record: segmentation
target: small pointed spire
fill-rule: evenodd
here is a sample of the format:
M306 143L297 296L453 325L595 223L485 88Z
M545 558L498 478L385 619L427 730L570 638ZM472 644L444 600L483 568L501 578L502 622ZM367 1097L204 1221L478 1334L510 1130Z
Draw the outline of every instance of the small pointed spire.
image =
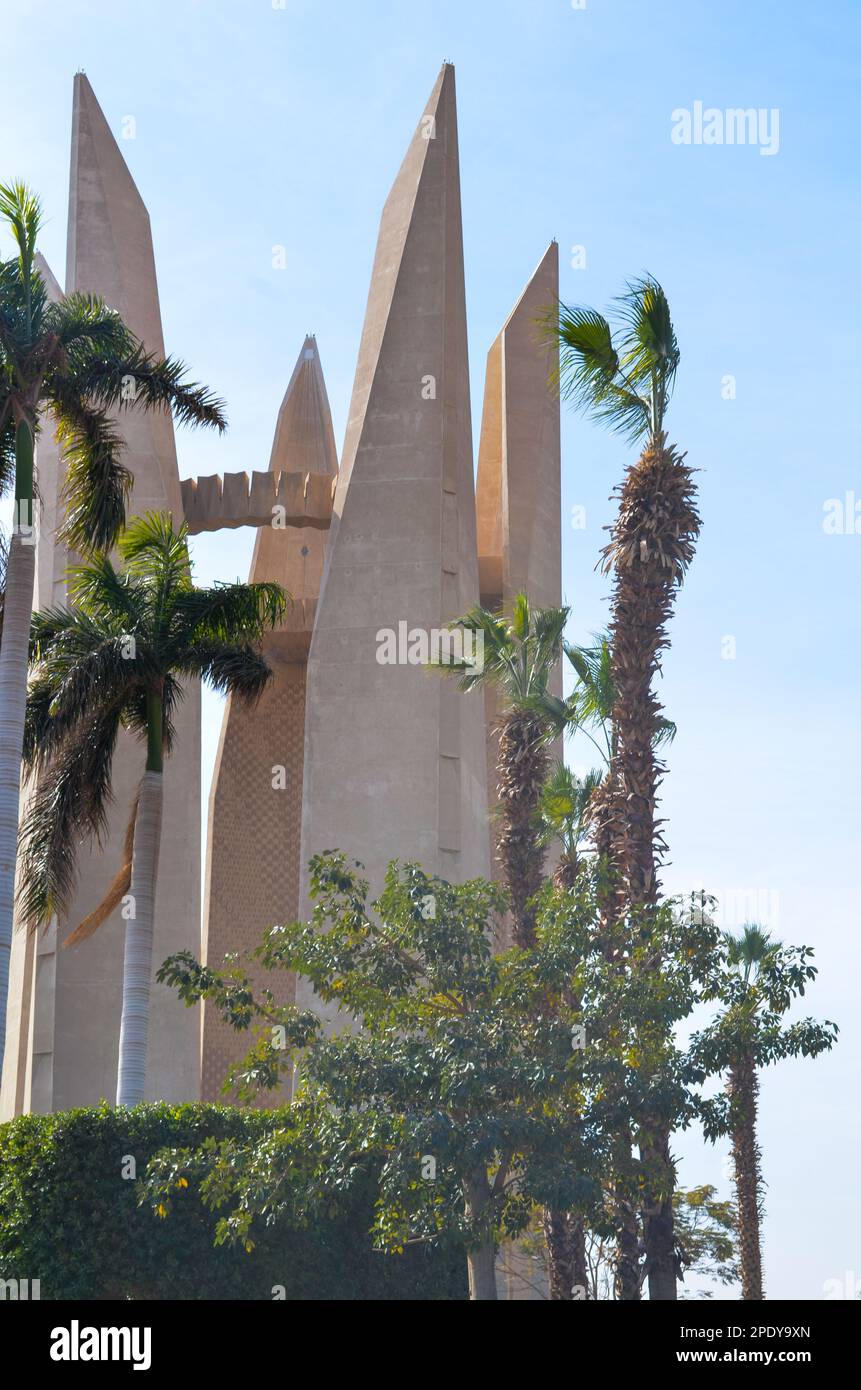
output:
M308 334L305 339L280 407L269 465L270 471L278 472L284 469L295 471L328 473L334 475L338 470L338 460L328 396L315 336Z
M279 410L269 467L274 474L284 471L337 475L338 461L329 401L316 340L311 334L305 339ZM250 582L278 582L285 588L296 604L318 597L329 533L314 529L278 528L262 527L257 533L249 578Z

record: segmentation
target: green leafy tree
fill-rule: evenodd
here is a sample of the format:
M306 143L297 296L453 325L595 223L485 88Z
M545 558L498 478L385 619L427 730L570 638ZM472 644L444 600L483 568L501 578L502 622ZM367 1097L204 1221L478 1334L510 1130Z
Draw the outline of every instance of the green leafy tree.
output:
M76 292L52 303L34 261L42 214L38 200L23 184L0 185L0 219L14 237L18 255L0 263L0 495L13 491L14 511L7 566L0 665L0 1070L5 1041L10 952L12 939L22 750L27 684L28 645L35 572L34 506L38 490L36 447L40 426L55 430L63 450L65 517L59 536L79 553L111 548L124 522L132 478L122 461L122 441L111 414L133 405L123 383L134 382L134 409L170 409L179 422L226 427L222 406L204 388L186 382L183 364L149 355L116 313L97 298Z
M657 813L658 792L664 769L656 750L662 711L654 688L676 595L692 560L700 526L692 471L667 437L665 425L680 355L667 297L658 282L649 276L631 283L617 302L619 329L616 335L606 317L588 307L561 307L551 315L551 331L560 348L560 383L563 391L582 411L633 443L642 443L642 452L618 490L619 506L610 541L603 551L603 569L614 577L610 642L612 656L614 756L608 785L615 860L630 910L649 919L659 902L658 868L665 846ZM677 1296L672 1196L668 1182L662 1179L663 1200L646 1203L645 1230L651 1299L673 1299ZM670 1176L669 1135L657 1128L643 1136L652 1166ZM649 966L659 971L662 962L655 955Z
M366 885L340 854L325 854L311 862L315 906L312 922L271 928L258 951L215 970L186 953L170 958L157 974L191 1005L207 998L237 1030L257 1029L253 1048L229 1078L241 1099L252 1101L297 1067L295 1098L311 1124L324 1123L305 1199L309 1207L348 1185L380 1155L377 1243L394 1250L416 1241L466 1245L473 1298L495 1298L494 1247L525 1232L536 1210L580 1215L590 1230L612 1231L613 1214L604 1200L607 1175L616 1172L615 1135L634 1134L655 1110L678 1128L696 1116L696 1093L684 1075L685 1057L667 1042L677 1021L688 1016L713 974L717 930L662 904L654 926L669 965L660 977L639 968L651 941L633 943L631 970L621 971L596 944L596 872L585 864L572 891L544 887L537 903L535 945L493 955L493 918L507 906L503 890L482 880L456 888L409 866L391 865L380 901L368 908ZM221 1231L226 1239L245 1240L257 1215L277 1212L283 1196L295 1204L297 1176L287 1155L270 1150L210 1151L192 1154L195 1180L223 1211ZM314 1012L275 1005L273 991L250 983L262 971L287 970L307 979L324 1005L334 1006L344 1024L331 1038ZM150 1191L154 1204L165 1203L181 1177L185 1158L167 1154ZM625 1178L635 1193L653 1188L656 1176L630 1152Z
M695 1276L726 1286L738 1283L739 1274L736 1251L736 1212L733 1202L718 1198L716 1187L707 1184L692 1189L676 1188L673 1196L676 1234L685 1281ZM590 1298L596 1301L619 1299L617 1233L609 1226L589 1230L587 1237L587 1263ZM707 1290L697 1294L698 1298L711 1298L711 1292Z
M130 1106L144 1099L152 958L153 918L161 829L165 751L170 752L174 737L173 717L184 681L200 677L218 691L251 701L260 695L272 672L253 644L284 615L286 599L277 584L236 584L196 590L191 577L185 524L176 532L168 515L152 514L134 519L118 540L121 570L104 554L71 572L71 607L38 613L33 620L33 666L25 733L26 763L39 777L23 827L22 915L33 928L67 908L75 884L77 850L82 834L98 838L106 829L113 755L120 728L132 730L145 744L145 768L127 833L125 860L103 903L77 927L65 944L89 937L128 893L133 910L126 927L117 1104Z
M339 854L325 854L312 860L313 922L271 928L255 957L267 970L295 971L310 981L322 1003L336 1006L352 1021L329 1038L316 1015L274 1005L271 991L253 992L245 965L237 959L221 971L202 966L186 953L170 958L157 977L176 987L189 1005L208 998L235 1028L264 1024L248 1059L231 1073L240 1095L249 1100L298 1065L297 1103L326 1118L330 1133L321 1167L326 1183L346 1183L372 1152L382 1154L375 1234L379 1246L398 1250L415 1241L457 1241L466 1247L472 1299L495 1300L495 1245L525 1229L535 1204L565 1211L600 1193L604 1129L592 1059L572 1046L572 1031L581 1021L567 990L588 951L593 903L590 893L569 894L565 914L549 917L530 950L514 949L494 956L491 943L494 919L506 906L501 888L480 880L458 887L426 875L416 865L390 867L380 900L369 909L366 884ZM282 1180L288 1180L279 1155L262 1150L218 1167L209 1189L233 1209L224 1219L233 1238L242 1239L255 1212L277 1210ZM156 1174L155 1202L177 1181L176 1168L168 1165L166 1186ZM217 1154L199 1156L204 1165L218 1164Z
M783 1017L818 973L811 962L813 950L806 946L786 947L772 940L758 925L747 924L739 935L726 934L712 985L706 995L723 1006L716 1019L692 1039L690 1049L691 1077L699 1082L713 1075L726 1075L726 1094L700 1102L700 1112L708 1139L729 1135L732 1145L743 1300L756 1302L764 1298L761 1244L762 1193L761 1154L757 1139L758 1070L788 1057L815 1057L835 1045L837 1025L808 1018L783 1026Z
M598 934L606 959L625 971L629 925L616 850L621 812L618 802L615 763L617 744L613 722L615 696L609 635L600 634L591 646L565 645L565 656L573 669L574 685L571 694L563 701L544 700L544 706L554 727L563 733L585 735L599 756L604 768L589 773L582 783L572 782L573 774L566 769L557 773L558 785L548 784L542 797L542 814L547 832L554 822L564 848L557 873L568 874L566 847L574 835L578 845L589 836L598 861ZM614 1144L616 1181L609 1184L614 1235L611 1247L616 1264L615 1285L618 1300L637 1301L641 1298L641 1253L637 1190L629 1188L631 1133L620 1125ZM676 727L663 716L659 721L655 736L657 744L673 739ZM585 1232L577 1228L578 1266L585 1257Z

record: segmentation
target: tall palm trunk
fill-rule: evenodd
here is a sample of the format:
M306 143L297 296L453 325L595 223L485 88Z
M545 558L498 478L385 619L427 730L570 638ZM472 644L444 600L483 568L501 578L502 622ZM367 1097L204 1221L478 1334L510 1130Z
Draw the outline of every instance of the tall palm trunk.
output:
M5 1048L9 974L14 918L15 884L23 743L27 690L29 639L35 579L35 534L32 528L35 453L33 432L23 420L16 428L16 477L15 496L16 514L8 553L2 641L0 645L0 1076Z
M615 573L611 629L615 699L613 723L617 746L614 770L624 813L618 855L630 910L646 929L660 892L656 871L665 845L656 813L658 792L664 769L654 750L661 708L653 688L662 650L668 645L666 629L676 594L692 558L700 527L692 472L662 433L652 438L637 463L628 471L620 492L620 503L611 541L604 551L604 568ZM654 1177L644 1201L644 1239L650 1299L671 1300L677 1298L675 1241L672 1199L674 1180L667 1125L658 1116L644 1125L640 1148L641 1158ZM660 960L653 956L650 968L660 970Z
M469 1288L470 1301L498 1301L495 1267L495 1246L492 1238L487 1238L481 1245L469 1249L467 1253ZM467 1217L472 1221L480 1221L491 1198L491 1191L485 1170L480 1170L464 1183L465 1204Z
M743 1055L730 1067L728 1089L736 1116L732 1136L732 1149L737 1202L737 1212L743 1301L764 1301L760 1232L761 1194L760 1150L756 1138L758 1083L754 1064L750 1055Z
M582 1213L549 1208L544 1213L544 1232L548 1250L550 1277L550 1296L552 1301L575 1301L575 1289L577 1301L587 1298L590 1285L586 1248L586 1224ZM565 892L574 891L582 866L574 846L563 851L553 874L554 888Z
M581 1213L547 1209L544 1214L544 1231L548 1249L550 1297L552 1301L581 1301L588 1299L590 1283L586 1251L586 1232L585 1221Z
M624 917L624 894L619 856L624 824L624 809L620 804L614 766L593 794L590 809L593 839L599 863L598 909L601 950L607 963L617 961L620 972L625 968L618 928ZM635 1202L631 1198L622 1174L630 1168L633 1143L630 1128L626 1125L620 1129L616 1169L620 1175L612 1186L612 1203L616 1237L614 1271L614 1293L617 1301L641 1301L639 1216Z
M541 719L530 712L515 708L504 715L500 723L498 762L499 829L497 843L499 859L510 895L514 942L525 949L532 948L535 938L535 912L528 904L542 886L545 852L538 834L537 817L541 791L548 776L548 754L543 740L544 726Z
M617 1301L641 1301L639 1226L636 1206L629 1198L622 1184L617 1182L614 1188L616 1239L616 1248L614 1272L614 1293ZM626 1159L630 1160L632 1144L629 1131L622 1137L626 1144Z
M148 747L147 768L140 786L135 828L130 891L131 913L126 926L124 961L122 1014L119 1047L117 1106L131 1106L141 1103L145 1096L147 1052L149 1025L154 917L163 801L162 692L148 691Z

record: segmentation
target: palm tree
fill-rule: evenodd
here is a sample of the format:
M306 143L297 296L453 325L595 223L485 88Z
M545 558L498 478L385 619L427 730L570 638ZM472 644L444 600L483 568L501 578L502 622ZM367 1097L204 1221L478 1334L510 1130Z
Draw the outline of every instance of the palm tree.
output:
M624 895L620 890L618 861L615 854L616 832L622 815L614 773L617 744L613 715L616 697L610 639L607 633L597 635L592 646L565 645L566 656L575 673L575 687L566 700L550 706L549 713L559 731L582 733L589 739L604 765L603 771L589 773L587 780L591 789L583 807L582 833L588 830L600 869L597 897L599 912L599 941L604 957L624 971L627 946ZM637 1189L631 1170L632 1135L629 1127L621 1127L616 1137L614 1172L609 1195L616 1229L615 1252L615 1296L620 1301L639 1301L641 1297L641 1256ZM655 747L672 741L677 730L673 722L661 715L656 724Z
M174 735L173 718L184 680L202 678L218 691L252 701L259 696L272 672L253 644L282 619L287 599L277 584L224 585L197 590L192 583L185 525L176 531L169 516L152 513L133 520L117 541L124 568L119 571L105 554L71 572L70 607L38 613L33 619L33 670L24 736L27 766L41 774L22 829L23 867L20 894L23 918L34 928L67 906L75 885L77 845L82 836L99 837L105 828L110 795L112 758L121 726L138 734L146 745L145 768L126 838L126 857L103 903L76 928L65 944L89 937L128 893L129 915L126 930L117 1105L133 1105L144 1099L152 961L153 911L158 865L165 752L170 753Z
M620 867L616 852L623 812L619 799L617 780L618 741L614 720L616 697L610 634L603 633L596 636L592 646L565 645L565 654L575 674L575 684L570 696L564 701L549 705L549 714L560 732L585 734L603 763L603 772L589 774L590 794L584 811L597 857L603 869L603 879L599 894L602 943L608 957L619 949L614 936L625 905L624 895L620 888ZM661 714L655 723L654 748L674 740L677 726Z
M548 784L542 799L542 811L548 832L554 824L563 848L556 880L563 870L566 880L579 873L579 862L573 875L562 866L571 859L567 847L573 838L575 850L588 831L599 865L598 904L600 945L606 960L625 960L618 932L620 909L616 866L613 860L615 801L612 773L615 744L612 716L615 695L609 637L602 633L591 647L566 646L564 652L576 675L572 694L551 712L560 731L584 733L599 755L604 767L580 782L566 769ZM614 1177L608 1186L616 1233L614 1261L616 1298L620 1301L640 1301L640 1242L637 1209L627 1181L631 1166L632 1137L629 1129L622 1129L616 1138ZM578 1265L587 1265L585 1225L580 1214L570 1213L567 1220L574 1224L569 1237Z
M531 902L542 884L546 849L540 835L539 804L548 773L548 745L555 731L548 713L555 705L549 690L551 676L562 655L564 628L570 611L566 608L533 609L525 593L515 596L510 615L495 614L477 606L451 626L474 635L473 651L481 652L481 660L437 664L437 669L457 676L460 690L467 692L493 685L501 692L497 770L499 803L497 849L511 905L514 941L528 950L535 942L535 914Z
M564 891L575 888L582 865L582 847L590 833L590 809L593 796L603 780L603 773L592 770L582 779L561 760L556 765L541 792L539 808L541 841L547 847L556 842L560 845L559 857L553 875L554 887Z
M559 845L559 856L553 875L554 888L567 893L575 888L583 865L582 847L589 834L589 815L591 798L603 778L601 773L592 771L582 780L560 760L541 792L539 809L541 842L548 848L552 843ZM551 1300L569 1301L574 1288L582 1289L586 1298L591 1285L586 1248L586 1224L582 1211L561 1212L550 1208L545 1214L544 1227L550 1258ZM574 998L574 1006L579 1010L579 1002Z
M577 407L632 442L642 442L642 452L617 491L619 506L610 541L602 552L604 572L614 575L610 631L616 748L611 770L609 822L615 841L613 854L631 915L641 918L645 932L659 896L657 868L665 846L655 808L664 768L655 750L662 710L653 688L676 595L691 562L700 527L692 472L663 429L681 356L666 295L656 280L648 276L630 283L619 300L620 332L616 339L607 318L590 308L560 306L548 322L560 348L559 385ZM674 1176L665 1126L658 1124L642 1137L641 1154L654 1178L645 1210L645 1243L651 1299L675 1299L677 1274L672 1199Z
M42 212L37 198L22 184L0 185L0 215L17 243L18 255L0 264L0 494L14 488L14 516L7 563L3 641L0 650L0 1068L2 1072L13 918L22 749L26 702L28 646L35 573L34 503L37 496L36 443L42 417L48 416L64 450L66 516L59 537L83 554L112 546L123 523L133 478L121 461L122 440L108 413L135 404L145 409L169 407L178 421L226 427L222 406L204 389L186 382L183 364L150 356L118 315L97 298L77 293L51 303L34 262Z
M743 1300L759 1301L764 1300L760 1233L762 1209L761 1153L757 1140L757 1115L759 1086L754 1060L750 1050L742 1046L729 1065L727 1088L733 1117L732 1150L737 1209ZM749 989L774 946L768 934L756 925L747 924L737 938L727 933L725 939L727 965L739 969L745 997L742 1011L757 1007Z
M713 1022L692 1038L689 1053L692 1080L700 1084L715 1075L727 1074L726 1095L701 1101L700 1109L707 1139L729 1135L732 1143L743 1300L758 1301L764 1299L761 1246L762 1180L757 1132L758 1070L785 1058L814 1057L832 1047L839 1031L834 1023L805 1018L784 1027L781 1020L797 997L802 997L817 972L811 961L814 952L808 946L787 947L773 940L759 925L746 923L739 935L724 933L722 958L707 997L718 1000L724 1007Z
M463 693L494 686L501 694L497 764L498 786L497 851L509 897L515 943L526 950L535 945L535 914L533 900L542 886L546 851L540 816L541 795L548 776L548 745L558 731L558 700L549 693L550 678L562 655L564 631L569 612L568 608L533 609L525 593L517 594L509 616L475 608L451 625L475 636L471 651L480 653L480 661L438 663L438 669L456 676ZM576 1216L549 1208L543 1216L551 1270L551 1297L570 1302L575 1283L586 1283L577 1263Z
M653 689L675 596L689 567L700 527L692 472L674 446L668 443L664 427L680 356L666 295L655 279L648 277L631 283L618 302L623 327L617 342L607 319L592 309L562 306L557 330L560 343L560 381L564 392L579 408L633 442L643 441L643 451L618 490L619 508L610 543L603 550L603 569L614 577L610 642L614 691L613 724L617 744L615 757L625 818L620 844L622 869L632 910L652 908L658 901L657 865L663 843L655 817L657 794L663 768L655 753L662 711Z

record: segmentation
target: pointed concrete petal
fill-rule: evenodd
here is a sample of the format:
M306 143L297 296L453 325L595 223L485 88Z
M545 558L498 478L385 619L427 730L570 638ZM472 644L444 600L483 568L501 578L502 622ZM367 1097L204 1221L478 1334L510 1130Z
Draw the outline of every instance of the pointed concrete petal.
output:
M548 249L488 353L476 496L478 545L482 605L492 609L509 605L517 592L525 592L537 607L561 607L561 475L560 402L550 379L558 362L557 350L542 336L542 322L558 302L558 248L555 242ZM488 804L496 806L499 705L498 693L490 686L484 692L487 745ZM562 667L552 673L552 693L562 696ZM552 756L562 758L561 744L552 749ZM493 848L495 876L502 874Z
M275 673L255 707L230 699L225 707L210 799L204 919L204 955L209 962L219 963L228 952L254 948L274 920L294 920L298 914L307 652L324 563L327 531L268 527L258 530L250 574L251 582L280 582L294 601L282 631L267 636L263 647ZM310 335L304 343L279 411L269 469L336 474L338 466L331 414L316 340ZM247 1041L223 1023L211 1004L203 1007L202 1052L202 1100L219 1101L226 1070L247 1052ZM292 985L288 984L278 1002L290 1002ZM260 980L261 985L272 988L272 980ZM274 769L284 769L282 781Z
M71 172L66 287L99 294L121 314L127 324L145 342L150 351L164 353L164 347L149 215L86 75L78 73L74 80Z
M56 949L73 927L97 905L121 864L123 840L133 798L143 769L139 742L123 734L114 761L110 832L102 849L79 853L79 885L69 912L38 950L33 988L32 1077L27 1103L35 1110L56 1110L91 1104L115 1094L123 970L124 923L118 911L100 930L98 944L88 942L69 950ZM86 77L79 73L74 84L66 290L96 293L117 310L149 350L162 354L164 349L149 216ZM179 949L200 950L200 695L197 683L189 685L177 714L176 749L167 763L153 945L154 965ZM195 1100L199 1090L199 1019L193 1011L177 1010L173 992L153 983L146 1099ZM172 421L168 414L130 411L121 416L126 462L134 477L131 513L169 509L178 520L182 513Z
M339 469L329 401L316 339L312 334L305 339L279 411L269 466L274 473L283 470L336 474Z
M485 872L488 863L483 719L479 701L469 701L415 664L380 664L379 631L419 630L426 637L476 602L478 591L457 126L454 69L446 65L436 83L382 214L310 661L302 864L315 852L334 845L365 864L373 888L379 888L388 859L416 860L453 881Z
M150 221L148 213L86 76L78 73L74 80L72 143L66 289L98 294L115 310L151 352L165 354ZM182 515L173 427L169 415L132 412L122 418L128 447L127 460L135 478L132 512L169 509L178 520Z
M33 1041L32 1029L34 971L49 933L37 935L27 930L24 923L16 919L11 951L5 1060L0 1095L0 1120L10 1119L28 1107L31 1088ZM65 599L64 573L67 563L65 551L55 543L59 490L61 478L60 451L52 421L43 415L36 450L37 519L36 564L33 611L63 604ZM44 282L49 300L57 304L63 297L62 289L41 253L36 252L35 267ZM21 820L26 813L32 785L28 780L22 789Z
M337 475L338 463L331 414L316 338L309 336L305 340L279 411L269 466L272 472L291 471ZM253 582L272 581L282 584L295 601L316 600L320 590L328 533L311 529L263 527L258 531L249 579Z
M537 607L558 606L561 602L561 462L559 398L549 381L557 359L556 350L542 338L542 321L558 302L558 246L554 242L548 249L489 352L478 467L477 494L478 549L483 594L507 601L523 589Z

